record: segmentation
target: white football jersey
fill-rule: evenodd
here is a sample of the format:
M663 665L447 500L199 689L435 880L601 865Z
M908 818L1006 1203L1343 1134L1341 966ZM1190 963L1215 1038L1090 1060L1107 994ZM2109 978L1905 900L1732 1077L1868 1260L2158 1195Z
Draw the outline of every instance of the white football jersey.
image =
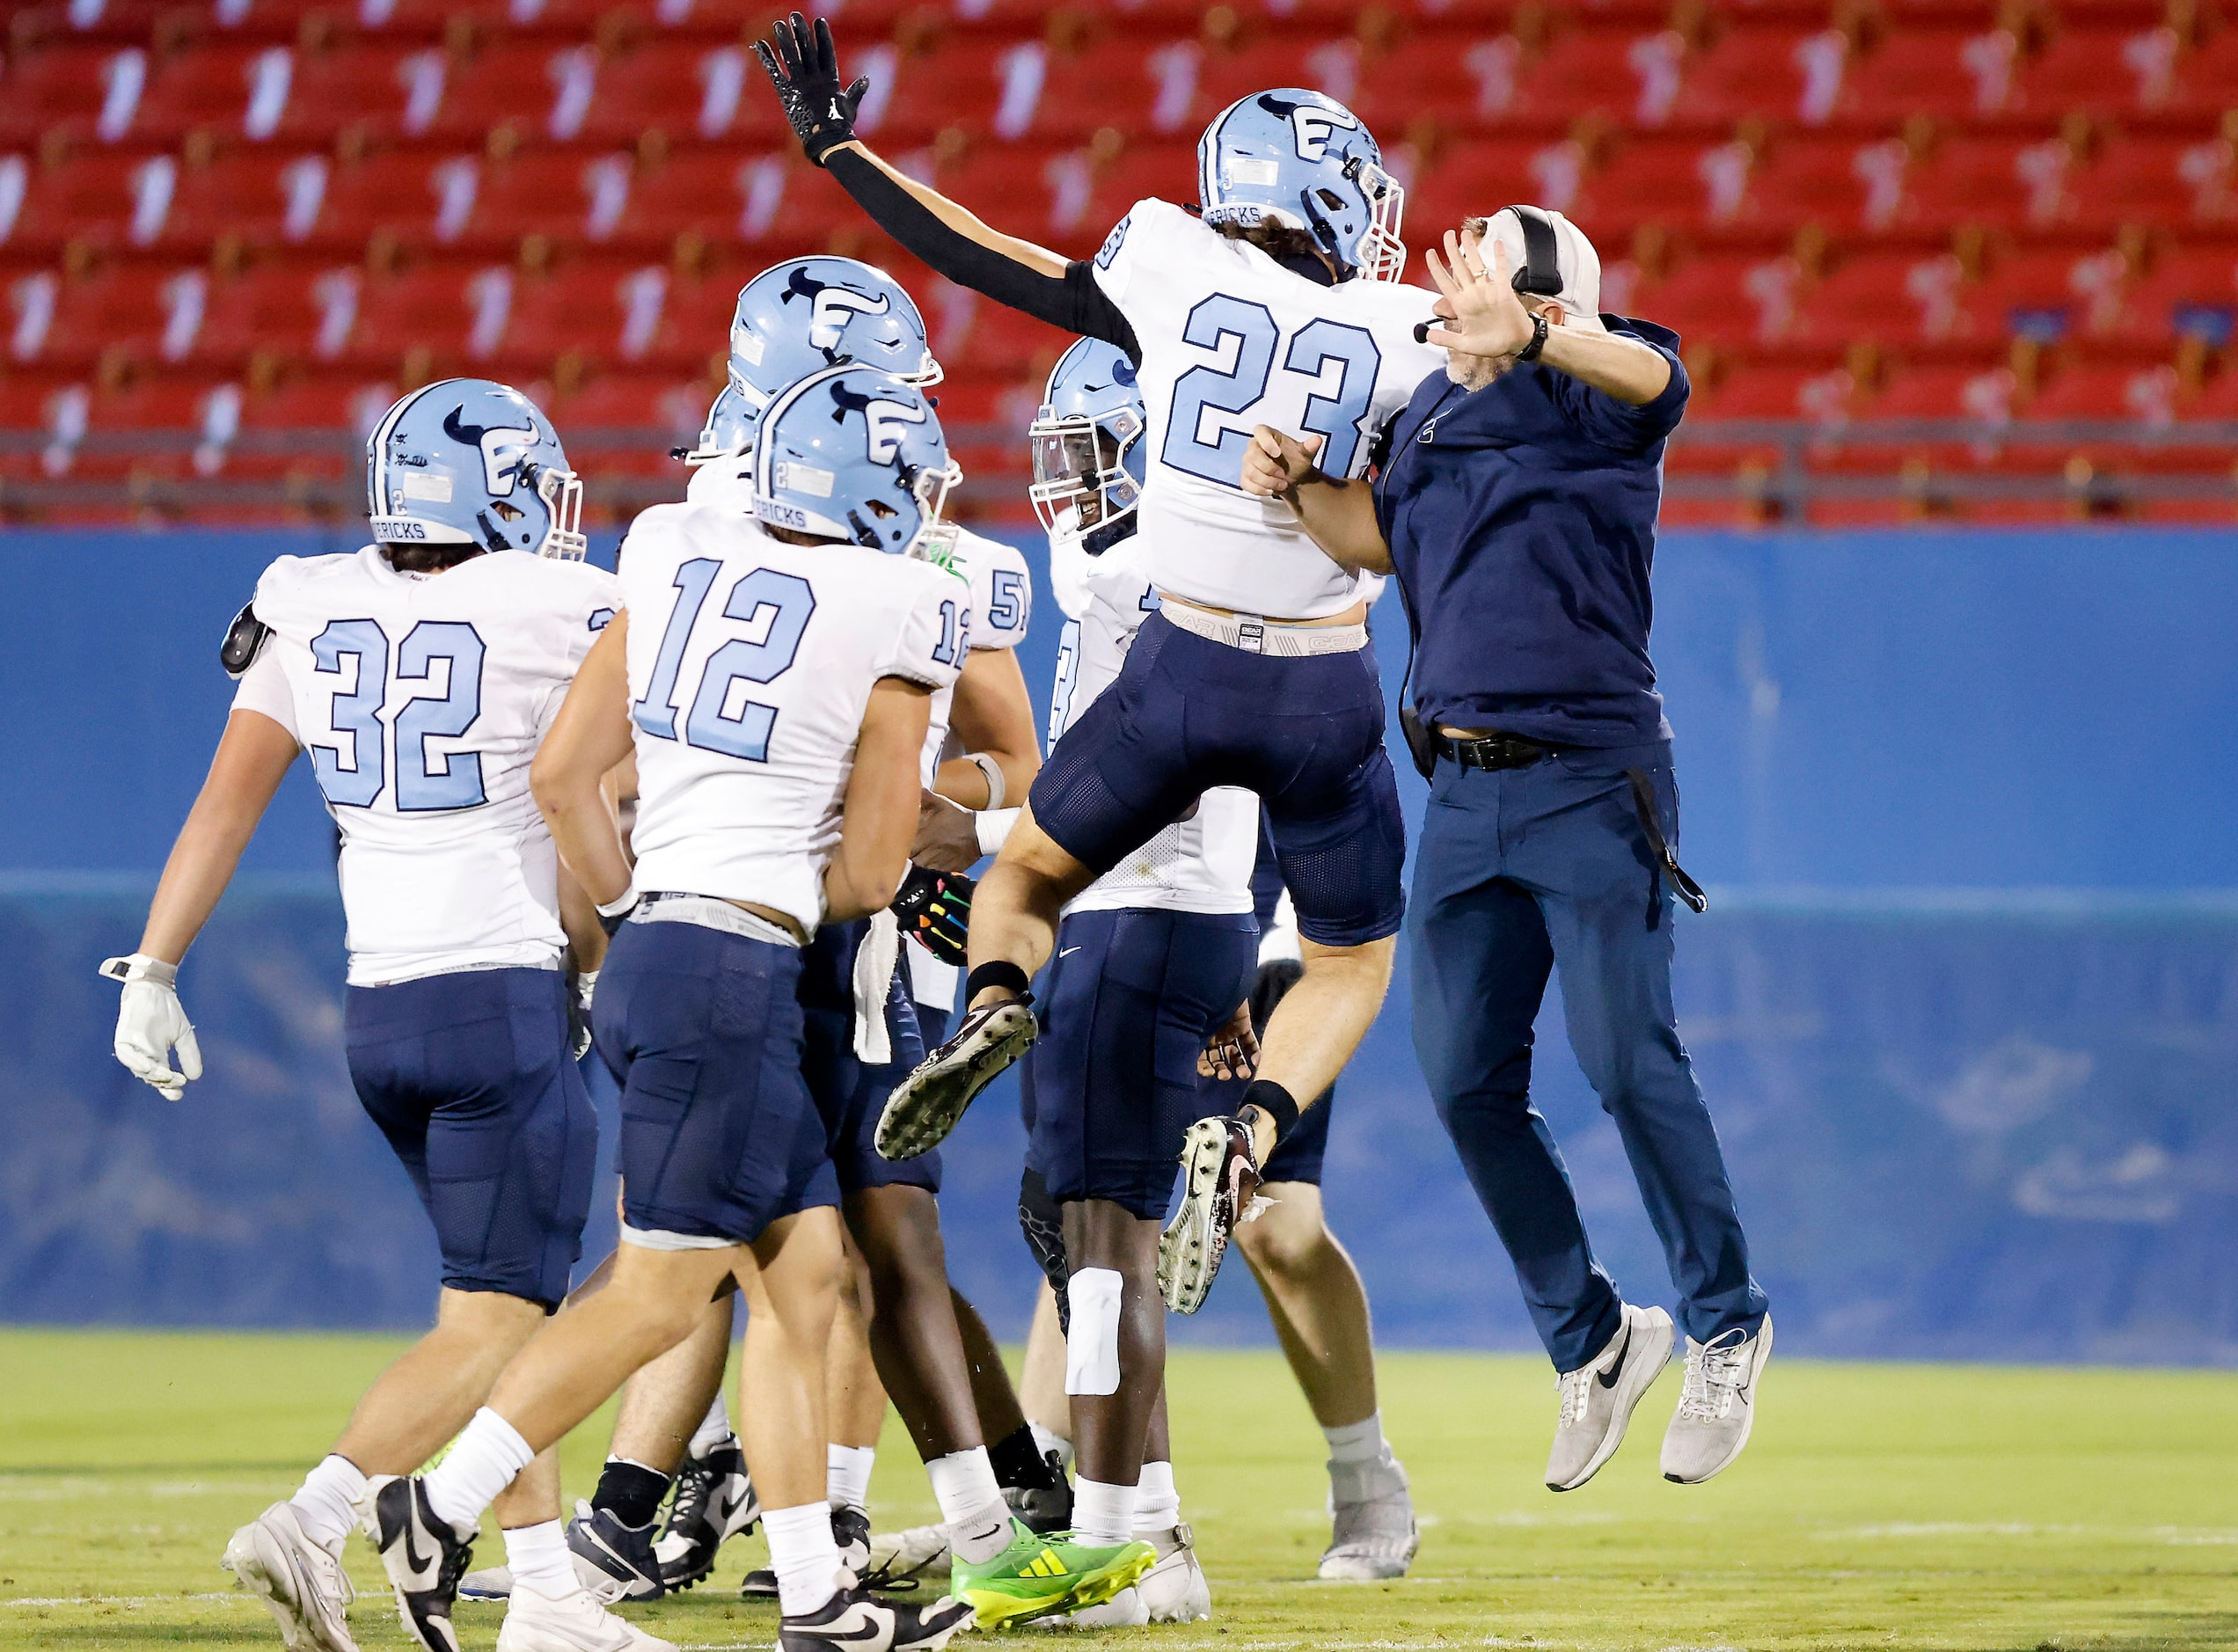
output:
M635 519L621 563L621 585L633 610L626 657L640 793L633 836L637 887L750 902L786 913L812 932L823 917L823 875L839 839L842 808L861 722L874 683L895 676L939 691L953 684L963 656L969 590L954 574L924 562L850 545L786 545L725 506L656 505Z
M1377 431L1405 406L1425 375L1444 369L1444 351L1415 340L1414 327L1430 318L1435 296L1423 289L1357 280L1326 288L1285 268L1256 246L1226 238L1181 208L1154 198L1141 201L1111 232L1092 265L1101 288L1132 325L1140 348L1139 381L1149 425L1143 439L1149 461L1138 518L1149 577L1159 589L1203 604L1278 618L1317 618L1340 612L1359 597L1358 581L1320 552L1288 506L1241 492L1240 467L1252 428L1263 423L1298 435L1323 435L1322 467L1335 476L1362 475Z
M481 555L439 574L401 574L370 545L354 554L279 559L259 581L252 610L274 634L241 682L233 704L278 720L311 755L316 778L343 838L339 866L353 985L379 984L471 967L555 967L566 942L558 915L556 851L528 786L530 761L585 654L622 604L620 582L596 567L508 551Z
M1257 852L1260 806L1255 793L1225 786L1206 791L1192 817L1167 826L1093 883L1064 909L1069 912L1142 908L1208 913L1247 912L1254 910L1249 885ZM1078 593L1061 640L1049 723L1049 749L1117 676L1138 625L1157 606L1157 595L1145 568L1150 559L1139 533L1091 558L1071 536L1051 538L1051 585L1064 597Z
M1015 649L1026 634L1032 610L1032 575L1023 555L1013 546L960 529L955 537L951 561L954 570L969 582L969 598L968 647L971 649ZM920 945L904 948L911 993L918 1002L941 1008L953 1007L962 970L936 958ZM953 690L944 690L934 696L922 768L922 784L930 789L942 761L962 754L960 742L950 737ZM1023 800L1008 799L1012 807Z

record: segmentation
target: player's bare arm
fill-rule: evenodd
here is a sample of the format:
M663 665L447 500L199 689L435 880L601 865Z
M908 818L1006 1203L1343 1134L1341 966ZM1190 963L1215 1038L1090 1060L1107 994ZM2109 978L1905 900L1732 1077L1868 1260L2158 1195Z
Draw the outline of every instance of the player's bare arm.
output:
M824 874L827 921L838 922L867 916L889 905L902 884L917 823L919 789L918 761L929 729L931 691L897 677L882 677L874 685L863 720L843 809L841 842Z
M1243 491L1261 498L1278 499L1290 505L1319 548L1346 569L1387 574L1391 568L1390 554L1376 517L1371 486L1364 481L1349 481L1326 474L1316 463L1325 440L1316 435L1304 442L1269 426L1255 428L1242 464Z
M1013 648L976 648L968 654L954 689L949 726L967 755L940 764L933 790L969 810L999 808L1024 798L1040 766L1038 737L1021 669ZM976 757L991 759L1002 776L1002 798L995 798L990 778Z
M1513 289L1505 249L1495 241L1488 265L1480 236L1466 229L1445 233L1444 259L1434 248L1425 252L1425 262L1442 295L1433 311L1444 323L1426 332L1426 341L1485 362L1488 381L1530 346L1538 331L1534 318L1547 322L1545 340L1536 360L1631 406L1651 403L1671 383L1668 358L1637 340L1593 328L1569 325L1561 303L1526 298ZM1474 382L1457 371L1459 382Z
M631 886L631 868L603 783L607 774L632 751L625 657L628 615L618 614L589 650L530 768L531 790L551 830L564 866L594 902L605 906L622 897Z
M142 954L177 963L216 906L262 816L299 749L294 737L278 723L260 713L245 710L231 713L204 784L170 853L150 911L139 949Z

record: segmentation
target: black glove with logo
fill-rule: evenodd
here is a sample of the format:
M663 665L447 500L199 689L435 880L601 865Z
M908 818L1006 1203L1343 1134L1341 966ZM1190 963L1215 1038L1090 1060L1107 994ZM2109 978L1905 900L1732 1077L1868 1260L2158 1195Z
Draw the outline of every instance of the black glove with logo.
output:
M942 874L912 864L891 907L904 935L915 937L937 960L960 968L967 963L967 939L974 881L962 874Z
M798 11L774 24L771 42L756 41L755 49L781 102L786 119L809 161L820 166L831 150L852 140L856 111L869 86L868 77L859 77L843 91L837 65L835 43L828 21L819 17L811 28Z

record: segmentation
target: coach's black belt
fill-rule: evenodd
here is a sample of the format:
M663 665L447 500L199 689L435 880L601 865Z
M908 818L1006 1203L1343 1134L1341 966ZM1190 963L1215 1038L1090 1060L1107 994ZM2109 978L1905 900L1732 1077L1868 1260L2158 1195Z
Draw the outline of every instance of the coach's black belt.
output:
M1456 738L1440 732L1433 732L1433 748L1437 755L1449 758L1464 767L1488 771L1511 770L1530 767L1561 749L1499 731L1471 739Z

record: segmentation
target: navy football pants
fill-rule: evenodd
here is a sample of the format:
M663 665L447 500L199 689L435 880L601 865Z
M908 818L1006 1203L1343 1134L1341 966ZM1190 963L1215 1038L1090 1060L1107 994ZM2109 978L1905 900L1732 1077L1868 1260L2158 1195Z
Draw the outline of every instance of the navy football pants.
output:
M1667 743L1616 750L1561 753L1525 769L1485 772L1440 760L1433 779L1408 913L1415 1047L1435 1102L1479 1196L1510 1255L1532 1320L1558 1371L1573 1371L1595 1358L1620 1326L1617 1290L1592 1255L1562 1158L1529 1094L1533 1024L1553 967L1558 965L1569 1037L1583 1069L1617 1127L1679 1295L1678 1321L1685 1333L1704 1342L1737 1326L1753 1331L1765 1314L1715 1129L1676 1030L1671 992L1673 898L1641 827L1626 770L1642 768L1653 783L1666 839L1677 842L1677 795Z

